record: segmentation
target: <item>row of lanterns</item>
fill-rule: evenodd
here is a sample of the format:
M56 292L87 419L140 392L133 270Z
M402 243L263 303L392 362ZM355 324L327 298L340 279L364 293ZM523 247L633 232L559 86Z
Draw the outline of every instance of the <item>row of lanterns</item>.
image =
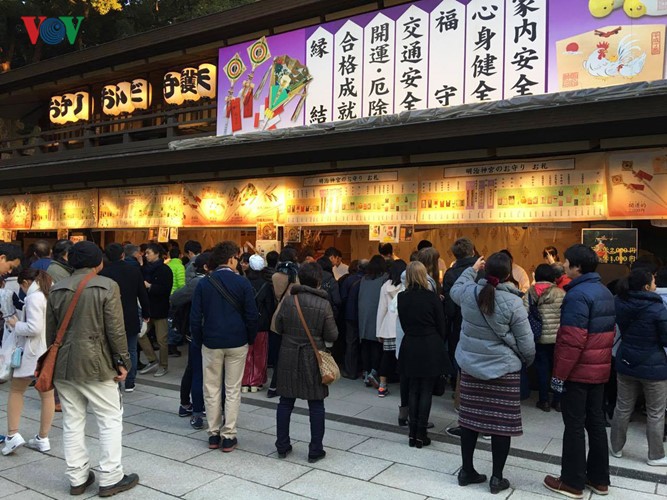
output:
M180 105L187 101L192 102L198 101L202 98L214 99L216 97L217 69L213 64L205 63L195 67L187 67L178 72L173 71L165 74L163 81L163 98L166 103L174 105ZM147 110L152 104L152 85L145 79L136 79L130 82L126 81L104 86L101 95L101 109L104 114L110 116L118 116L122 114L130 114L137 110ZM49 106L49 116L51 123L58 124L89 120L94 110L94 103L88 92L81 91L52 97Z

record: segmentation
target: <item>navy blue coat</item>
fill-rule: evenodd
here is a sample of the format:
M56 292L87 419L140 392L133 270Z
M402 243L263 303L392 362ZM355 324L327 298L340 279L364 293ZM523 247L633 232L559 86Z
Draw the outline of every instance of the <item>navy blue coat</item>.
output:
M258 326L258 311L254 296L255 292L250 282L232 271L222 269L211 274L210 278L223 283L229 293L234 296L241 309L241 314L221 294L208 279L204 278L200 280L196 287L192 302L190 317L190 329L193 345L199 347L203 345L210 349L218 349L235 348L254 343Z
M667 345L667 311L661 297L654 292L642 291L630 291L627 298L616 297L615 301L616 307L617 321L621 334L621 342L616 355L616 368L618 373L642 379L655 380L667 380L667 356L664 350Z

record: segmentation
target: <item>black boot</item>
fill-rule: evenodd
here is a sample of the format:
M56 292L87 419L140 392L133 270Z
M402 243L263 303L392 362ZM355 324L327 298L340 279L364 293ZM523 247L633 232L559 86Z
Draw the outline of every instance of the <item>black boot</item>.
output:
M416 447L420 449L431 444L431 439L427 436L427 427L420 427L418 430L416 440Z
M399 426L407 426L408 424L409 410L407 406L399 406L399 410L398 423Z
M417 434L417 428L416 424L409 423L409 447L415 447L417 442L416 438Z

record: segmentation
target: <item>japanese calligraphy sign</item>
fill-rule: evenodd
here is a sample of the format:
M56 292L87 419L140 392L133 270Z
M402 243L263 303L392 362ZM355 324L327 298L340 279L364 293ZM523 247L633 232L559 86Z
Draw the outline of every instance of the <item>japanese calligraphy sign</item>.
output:
M592 154L568 159L548 159L485 164L440 168L434 167L420 168L419 223L457 223L595 220L606 218L606 193L604 155Z
M258 218L264 218L273 221L277 221L284 206L284 179L247 179L240 181L213 182L203 183L191 183L184 185L183 200L183 227L200 227L211 226L216 227L252 226L257 223Z
M30 229L31 223L31 208L30 197L21 195L19 196L4 196L0 197L0 229Z
M99 189L99 217L98 228L134 228L157 227L177 227L181 225L183 214L183 194L182 185L161 185L161 186Z
M644 151L632 151L610 154L608 166L609 201L609 216L638 219L667 219L667 149Z
M392 171L375 171L347 173L336 173L304 178L290 178L286 180L285 200L286 212L285 219L286 224L315 226L322 225L366 225L370 223L415 223L417 215L417 168L406 168Z
M137 79L130 82L120 82L116 84L104 86L101 94L102 110L104 114L111 116L117 116L121 114L130 114L137 110L146 110L150 106L152 98L152 86L146 79Z
M179 105L187 101L195 102L203 98L213 99L216 95L216 86L217 70L215 65L207 63L203 63L196 67L185 67L180 72L176 71L172 71L165 73L163 80L163 97L166 103L170 104Z
M58 124L65 124L71 122L76 122L82 120L88 120L92 111L92 102L88 92L82 92L70 93L59 96L53 96L50 101L49 108L49 118L51 123Z
M52 193L33 195L32 200L31 216L32 220L31 225L32 230L51 230L63 228L74 229L95 227L97 223L98 195L97 189L89 189L89 190L58 193Z
M614 85L629 81L650 81L665 78L665 23L660 21L667 15L667 1L634 2L645 6L646 14L641 15L619 0L433 0L422 0L220 49L219 64L224 68L238 53L243 71L254 67L246 51L261 40L274 59L256 65L263 78L254 88L255 109L249 106L247 90L235 88L226 81L219 84L218 91L229 94L229 100L219 104L217 133L221 135L316 124L419 110L501 100L560 91ZM281 84L276 70L286 75ZM298 71L289 71L292 64Z

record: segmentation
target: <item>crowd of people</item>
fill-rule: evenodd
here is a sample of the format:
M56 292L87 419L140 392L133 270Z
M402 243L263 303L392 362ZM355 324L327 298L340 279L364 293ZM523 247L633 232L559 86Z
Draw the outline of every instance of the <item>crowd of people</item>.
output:
M330 389L322 381L318 351L330 350L340 367L343 378L360 381L384 399L395 386L399 393L398 424L407 428L409 447L428 447L432 398L442 396L450 385L459 424L446 432L460 439L462 466L458 474L459 486L487 482L487 476L474 469L474 454L479 437L491 440L493 464L488 484L493 494L511 487L503 473L513 437L523 435L521 402L529 385L528 368L534 366L539 410L561 412L564 426L561 474L544 478L544 487L570 498L583 498L585 488L603 496L609 489L609 455L621 457L630 419L637 406L645 407L649 466L667 466L663 443L667 397L667 271L649 260L638 260L625 278L606 284L600 279L596 252L582 244L569 247L561 258L556 247L547 247L531 278L506 249L481 257L470 239L460 237L449 248L455 260L448 267L430 241L422 240L407 261L395 257L392 244L380 244L377 255L343 264L341 250L330 246L319 258L315 249L286 246L280 253L243 253L237 244L227 240L204 252L199 242L136 245L130 242L108 244L104 252L92 242L36 242L24 256L18 247L0 242L0 309L4 323L1 363L11 358L8 428L1 453L9 455L24 445L46 452L50 447L48 435L55 410L62 408L65 455L71 494L83 494L96 478L90 467L84 437L86 410L92 410L100 429L99 495L108 497L137 485L137 474L125 474L121 465L122 411L118 390L134 391L138 373L162 377L170 371L169 360L187 350L187 365L181 379L179 415L187 418L194 429L208 428L208 448L231 452L238 446L237 427L242 392L266 390L268 398L279 397L276 414L276 451L281 459L291 453L290 418L297 398L308 401L311 433L308 461L324 459L325 404ZM38 359L63 331L54 375L56 391L41 392L41 419L38 433L26 442L19 432L24 393L31 384Z

